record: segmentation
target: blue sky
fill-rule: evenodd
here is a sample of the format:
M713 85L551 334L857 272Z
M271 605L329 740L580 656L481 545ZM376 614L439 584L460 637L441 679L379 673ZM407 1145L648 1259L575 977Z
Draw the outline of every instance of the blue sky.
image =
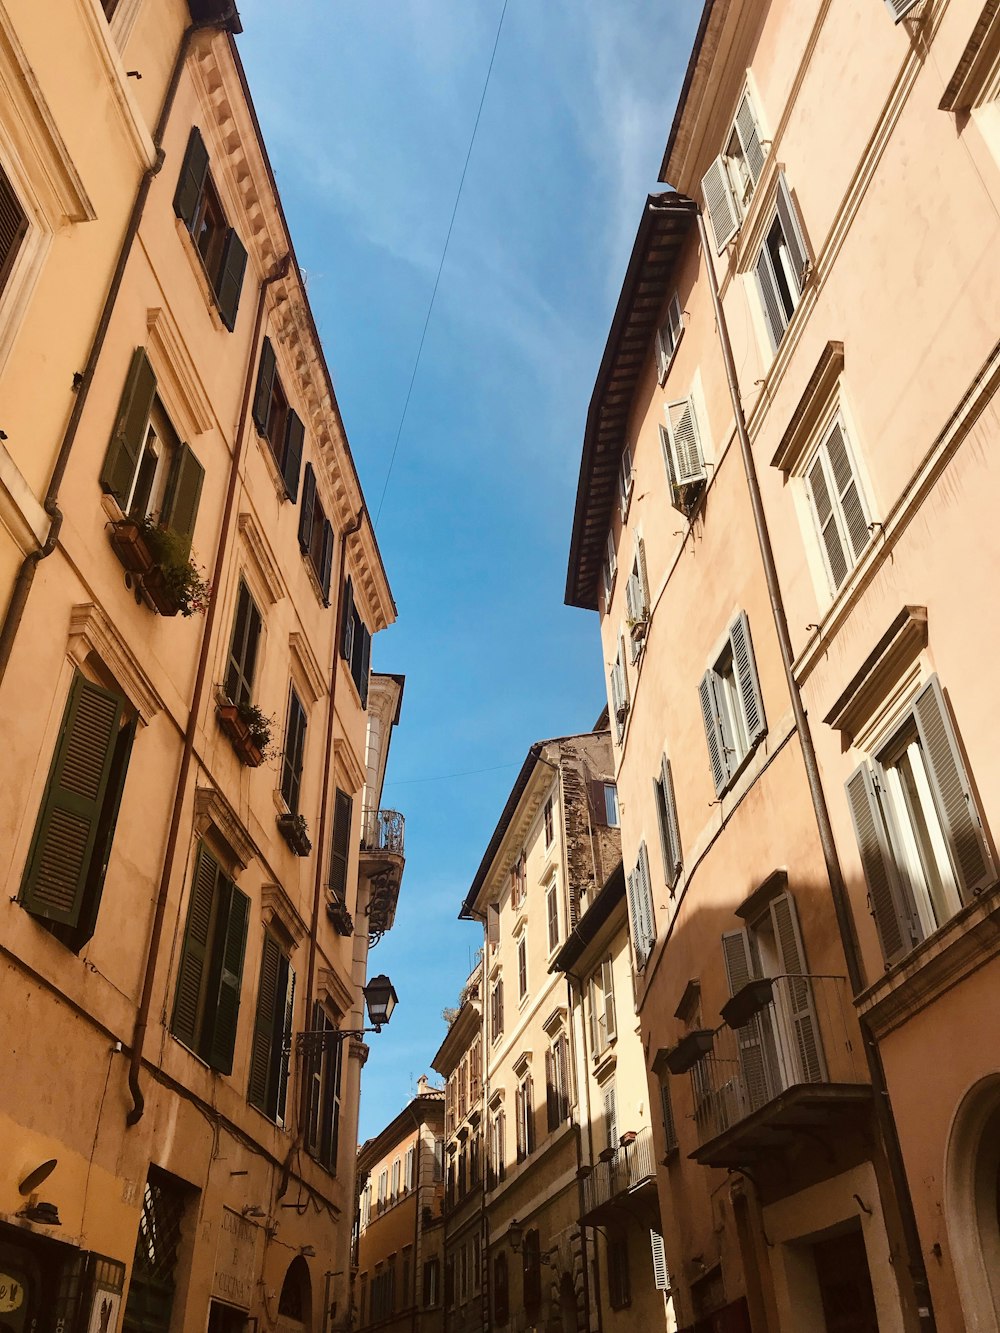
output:
M534 739L590 729L606 700L596 616L563 606L569 537L586 410L646 192L653 188L702 0L509 0L494 67L419 370L376 533L400 612L398 624L375 639L373 666L407 675L401 722L394 737L383 804L406 814L406 866L395 928L370 954L370 972L387 971L401 998L391 1024L375 1037L363 1076L360 1139L377 1132L405 1104L446 1032L440 1011L455 1002L481 933L456 917L526 750ZM241 0L241 50L370 509L379 503L504 0Z

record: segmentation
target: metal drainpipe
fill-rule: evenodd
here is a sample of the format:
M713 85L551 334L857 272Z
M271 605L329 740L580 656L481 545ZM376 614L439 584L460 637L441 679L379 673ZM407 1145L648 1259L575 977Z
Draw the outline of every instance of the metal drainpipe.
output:
M178 838L184 798L190 770L216 615L239 474L247 432L246 427L268 288L288 274L291 256L286 255L271 274L261 282L244 390L216 552L211 587L179 769L146 959L143 983L130 1052L128 1084L133 1104L126 1117L126 1125L135 1125L144 1114L144 1098L138 1081L161 937Z
M855 997L863 990L862 970L846 890L808 718L793 670L794 656L753 454L746 426L728 329L718 290L706 225L701 208L697 209L698 225L716 322L769 597L805 769L852 992ZM914 1290L921 1331L934 1333L936 1326L927 1274L923 1260L915 1214L883 1068L875 1037L863 1015L857 1014L866 1060L875 1096L875 1106L893 1189L900 1213L907 1263Z
M153 180L159 173L165 160L162 143L190 45L196 33L207 30L228 30L233 22L232 15L223 19L195 23L188 26L183 33L161 110L152 138L155 151L155 161L143 172L125 231L119 254L85 367L56 459L43 503L43 509L51 520L44 544L25 557L18 571L0 630L0 684L4 678L38 565L56 550L64 516L58 504L59 491L69 460L134 242Z
M591 1299L587 1231L591 1229L582 1220L584 1212L584 1182L580 1172L582 1166L583 1126L577 1125L578 1199L583 1257L585 1302L587 1310L587 1328L591 1328L591 1311L596 1309L598 1333L603 1333L603 1314L600 1297L599 1263L596 1237L593 1242L595 1264L593 1302ZM587 1025L584 999L585 991L583 978L566 970L566 977L569 1012L574 1010L573 997L575 988L579 995L580 1030L582 1035L583 1068L582 1072L583 1094L585 1105L588 1167L593 1170L593 1122L590 1097L589 1074L590 1055L587 1042Z

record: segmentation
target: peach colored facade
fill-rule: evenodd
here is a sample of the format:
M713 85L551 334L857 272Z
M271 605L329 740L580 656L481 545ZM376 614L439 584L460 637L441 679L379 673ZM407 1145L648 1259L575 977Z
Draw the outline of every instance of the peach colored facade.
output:
M983 664L997 634L978 584L998 563L994 533L997 357L995 247L1000 209L996 74L1000 29L996 4L852 0L802 4L708 0L660 172L675 190L648 199L587 420L566 600L599 611L616 751L640 1020L657 1126L661 1210L679 1324L696 1330L993 1329L999 1327L996 1123L999 1079L986 996L996 981L996 741Z
M5 403L0 462L0 707L4 720L6 780L0 793L4 888L0 910L0 1028L14 1060L0 1103L0 1270L17 1288L1 1316L19 1329L331 1329L347 1327L358 1100L365 1045L334 1030L362 1028L369 941L391 926L402 867L402 819L377 813L391 731L399 712L402 678L369 674L371 635L394 620L393 604L234 42L240 21L225 1L71 0L55 25L46 5L0 3L0 184L5 254L0 285L0 395ZM188 551L210 586L193 584Z

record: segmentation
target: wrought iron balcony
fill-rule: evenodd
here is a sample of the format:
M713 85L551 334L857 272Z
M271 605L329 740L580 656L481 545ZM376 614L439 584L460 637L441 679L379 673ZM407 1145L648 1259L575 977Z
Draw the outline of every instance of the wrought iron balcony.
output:
M655 1162L651 1129L646 1127L636 1133L631 1142L628 1135L623 1136L623 1141L608 1160L597 1162L583 1183L584 1209L583 1220L587 1222L599 1221L606 1209L625 1196L633 1196L648 1189L655 1194Z
M365 808L363 812L359 870L370 881L371 889L368 908L368 933L375 941L393 925L404 864L404 816L398 811Z
M866 1112L872 1096L848 1016L852 1009L844 977L785 975L749 982L723 1009L724 1024L715 1031L711 1049L689 1066L699 1147L692 1157L706 1165L736 1167L748 1165L765 1155L779 1153L804 1137L821 1135L832 1126L846 1127L846 1117ZM827 1033L828 1048L820 1034Z

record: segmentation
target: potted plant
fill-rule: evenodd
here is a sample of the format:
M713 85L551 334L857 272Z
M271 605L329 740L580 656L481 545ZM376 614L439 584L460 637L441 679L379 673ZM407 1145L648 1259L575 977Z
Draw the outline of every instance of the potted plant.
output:
M202 571L190 557L190 547L188 539L168 528L159 526L150 514L139 524L141 534L153 560L153 567L142 575L143 589L160 615L173 616L179 613L186 617L206 611L211 588Z
M246 766L257 767L270 755L273 729L276 719L267 717L258 706L247 700L236 704L223 696L217 704L217 717L222 728L229 738L238 756Z
M642 642L645 638L647 633L648 621L644 616L637 618L629 618L627 622L632 641L637 644Z
M295 856L306 857L312 850L312 845L308 835L308 826L304 816L298 813L286 812L278 816L277 821L279 830Z
M773 998L772 978L754 978L747 983L730 998L722 1008L721 1015L725 1023L732 1029L742 1028L759 1012L769 1005Z
M353 918L346 908L346 904L339 898L333 897L327 904L327 913L330 920L338 934L348 937L354 934L354 925Z
M111 544L120 561L126 570L141 577L147 574L153 567L154 559L145 536L144 525L132 518L126 517L111 523Z

